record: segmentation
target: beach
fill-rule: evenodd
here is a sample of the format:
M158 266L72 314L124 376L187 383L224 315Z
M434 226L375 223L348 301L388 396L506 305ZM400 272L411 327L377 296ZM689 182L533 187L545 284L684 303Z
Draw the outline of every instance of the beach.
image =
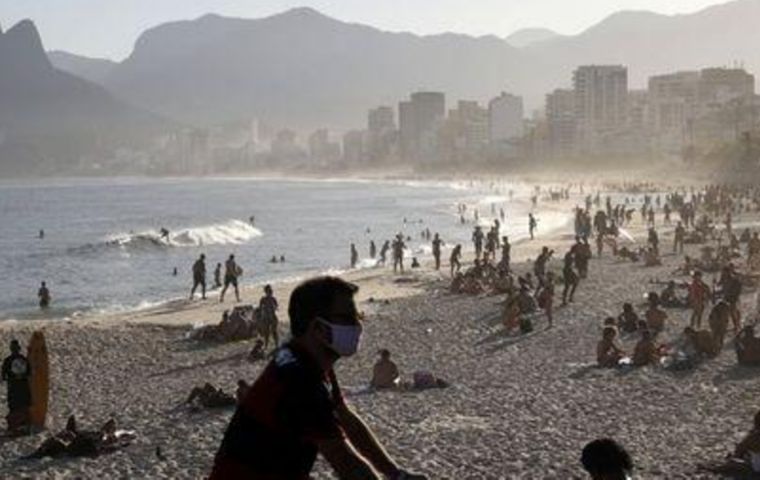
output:
M427 265L397 276L388 268L360 270L343 275L360 286L357 305L367 315L360 353L338 363L337 373L349 401L401 465L437 479L489 478L585 478L579 461L581 448L596 437L613 437L625 446L634 458L637 478L714 478L697 470L697 463L721 460L746 431L757 408L758 370L738 366L730 342L718 357L689 371L675 372L654 366L628 370L596 369L595 355L603 318L620 314L622 302L630 301L641 315L645 292L663 288L649 281L669 279L683 257L670 255L672 236L661 231L663 266L650 268L613 258L608 251L591 261L588 279L580 282L574 303L555 311L554 327L548 330L542 317L527 335L505 335L501 322L500 296L470 296L450 294L446 260L440 274ZM138 438L130 447L94 459L20 460L21 456L31 453L47 434L2 441L0 477L75 478L202 478L207 475L233 409L192 412L180 406L192 388L209 381L233 394L237 379L254 380L266 362L249 363L245 358L253 343L205 344L186 339L193 326L218 322L231 300L221 306L214 297L206 301L177 301L147 310L115 315L96 315L68 321L0 322L0 346L15 337L25 343L34 329L44 328L51 359L51 399L48 431L62 430L68 415L75 414L82 425L95 429L113 415L119 427L137 431ZM388 348L406 380L417 370L429 370L451 384L449 388L416 392L366 392L372 368L379 348ZM561 270L561 256L573 242L572 226L531 242L522 242L513 248L514 269L518 275L532 270L530 261L544 244L558 250L550 269ZM690 311L669 309L663 340L674 341L687 324ZM295 282L286 282L273 285L280 304L281 336L287 329L286 301ZM242 291L244 303L254 303L261 294L259 285ZM642 243L644 226L637 217L629 231ZM330 469L320 460L314 478L333 478ZM639 336L622 337L622 347L630 353ZM754 309L752 292L743 297L745 317ZM698 246L687 246L687 254L697 254Z

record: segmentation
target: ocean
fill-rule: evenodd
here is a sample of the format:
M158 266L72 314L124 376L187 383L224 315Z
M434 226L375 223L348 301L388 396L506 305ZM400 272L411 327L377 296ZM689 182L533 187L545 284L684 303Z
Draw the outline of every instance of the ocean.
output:
M192 282L191 266L200 254L205 252L209 286L213 283L213 268L233 253L244 270L243 285L303 277L320 272L340 273L350 268L350 243L355 243L360 255L360 268L374 268L368 252L370 239L375 241L377 248L400 231L409 237L407 256L430 257L429 243L420 238L425 228L439 233L449 248L458 242L469 248L473 225L473 210L478 208L481 224L488 225L503 207L507 220L501 231L515 241L526 236L531 186L519 184L479 184L463 182L365 181L353 180L290 180L251 178L155 179L123 178L115 179L64 179L0 182L0 271L4 280L0 304L0 319L72 318L89 313L117 312L144 308L188 295ZM539 214L539 234L566 224L571 213L543 211ZM36 294L41 281L46 281L53 297L51 310L40 313ZM467 203L467 224L460 224L457 204ZM161 227L170 231L168 242L159 237ZM272 257L285 256L285 262L269 263ZM514 198L510 201L508 191L513 190Z

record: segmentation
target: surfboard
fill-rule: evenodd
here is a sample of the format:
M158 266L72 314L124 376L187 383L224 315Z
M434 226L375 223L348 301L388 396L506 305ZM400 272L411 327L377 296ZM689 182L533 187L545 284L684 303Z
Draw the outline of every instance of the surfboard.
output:
M49 391L49 365L48 354L44 335L42 331L38 330L33 333L30 341L28 347L27 357L31 366L31 370L30 387L32 404L29 411L30 422L33 427L44 429L48 407Z
M618 228L618 231L621 237L635 244L635 240L633 236L626 230L622 228Z

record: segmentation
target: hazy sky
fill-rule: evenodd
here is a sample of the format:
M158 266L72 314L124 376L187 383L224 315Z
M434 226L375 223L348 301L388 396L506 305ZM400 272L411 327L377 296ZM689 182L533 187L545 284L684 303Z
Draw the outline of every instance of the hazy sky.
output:
M85 55L121 59L129 54L138 35L146 29L166 21L195 18L211 12L223 15L253 18L267 16L296 6L310 6L338 19L362 23L393 31L410 31L421 34L438 33L446 31L479 35L494 34L503 37L519 29L529 27L546 27L565 34L575 34L617 11L626 9L647 10L669 14L690 13L713 4L725 3L719 0L310 0L293 1L289 0L0 0L0 25L5 30L21 19L30 18L36 23L48 50L59 49Z

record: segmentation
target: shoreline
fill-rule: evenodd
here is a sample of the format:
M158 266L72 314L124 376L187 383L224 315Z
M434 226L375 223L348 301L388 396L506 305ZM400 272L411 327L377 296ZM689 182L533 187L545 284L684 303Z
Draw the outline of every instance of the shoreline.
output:
M51 322L98 322L149 316L154 311L166 312L170 307L183 310L188 307L185 295L178 292L173 296L158 298L144 298L127 305L119 302L101 306L56 306L55 298L51 309L42 312L38 308L24 310L12 309L0 322L0 328L31 323L42 325ZM376 277L385 267L368 267L353 269L346 265L318 269L312 268L264 277L255 276L247 283L244 276L241 282L241 296L246 296L269 283L277 290L283 285L288 294L297 283L313 276L336 274L361 281L366 277ZM467 200L470 212L477 207L486 212L489 198L501 196L506 202L507 192L495 192L493 187L479 181L467 180L452 180L443 184L438 181L402 179L385 180L348 178L343 180L327 178L315 181L333 182L339 181L375 183L379 181L393 184L406 185L410 182L428 187L444 187L462 191L460 196L453 194L450 199L451 203ZM577 197L580 204L580 195L574 194L569 201L553 202L542 198L537 208L530 207L528 195L524 196L518 195L509 203L515 202L521 211L535 211L539 219L538 238L550 239L558 232L572 223L573 200ZM413 238L414 252L411 245L405 257L408 264L415 255L424 267L433 262L430 251L416 251L421 247L429 247L429 242ZM542 234L541 215L546 213L564 218L550 227L548 232ZM527 225L525 234L509 235L514 247L527 240ZM489 213L483 213L478 223L482 225L489 224L496 217ZM454 241L443 248L442 260L446 264L450 248L458 242ZM463 241L462 245L465 256L473 251L470 241ZM220 289L207 289L212 302L217 296ZM452 224L458 223L457 215L451 210ZM476 224L469 218L465 226L469 229ZM542 184L543 192L556 184ZM303 181L303 179L286 178L283 180ZM360 263L371 259L362 257ZM241 177L240 181L252 179ZM521 185L516 182L510 184L516 186ZM192 283L188 280L188 291ZM182 177L174 179L182 182ZM252 296L257 299L258 292ZM508 217L506 225L511 223Z

